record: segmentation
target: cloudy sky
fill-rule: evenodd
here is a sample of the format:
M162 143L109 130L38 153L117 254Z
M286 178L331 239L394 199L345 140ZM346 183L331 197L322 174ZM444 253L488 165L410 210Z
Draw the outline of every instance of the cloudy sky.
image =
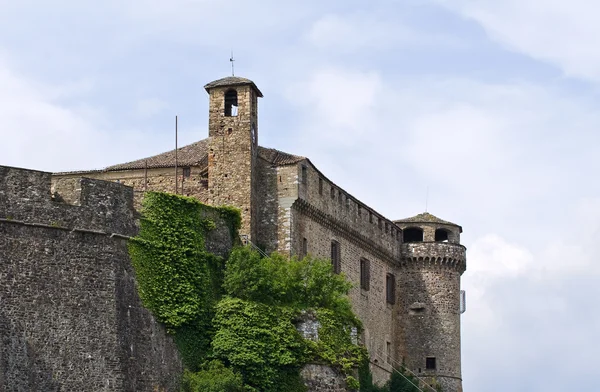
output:
M462 277L469 307L462 319L464 388L468 392L505 391L598 391L596 360L600 327L599 282L600 187L598 150L600 118L600 51L598 47L600 6L589 0L360 0L303 1L261 0L107 0L96 2L65 0L0 0L0 164L53 171L99 168L165 151L173 145L174 115L179 115L181 144L207 137L207 95L202 85L230 74L229 51L235 50L236 74L253 79L265 95L260 104L260 144L309 157L320 169L349 192L394 220L423 212L429 188L429 212L464 226L463 242L468 248L468 270Z

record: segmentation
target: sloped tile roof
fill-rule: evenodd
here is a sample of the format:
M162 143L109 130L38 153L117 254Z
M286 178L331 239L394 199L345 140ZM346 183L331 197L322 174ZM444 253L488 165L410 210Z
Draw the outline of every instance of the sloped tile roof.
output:
M254 82L248 79L240 77L232 76L227 77L223 78L210 82L203 87L208 91L212 88L229 86L250 85L255 89L259 97L263 97L262 93L254 83Z
M111 166L99 171L110 171L131 170L149 168L167 168L175 166L175 150L171 150L157 155ZM182 167L187 166L194 166L204 168L208 167L208 151L209 139L207 138L186 146L178 148L177 159L178 166ZM283 166L297 163L305 159L304 157L286 153L275 149L258 146L258 156L270 163L277 166Z
M283 166L297 163L305 159L305 157L291 154L274 149L259 146L258 153L259 157L277 166Z
M409 218L407 218L398 220L394 220L394 223L435 223L455 226L460 227L460 226L454 223L447 221L441 219L427 212L425 212Z
M175 166L175 150L171 150L157 155L125 163L110 166L105 169L107 171L130 170L135 169L143 169L147 166L149 168L166 168ZM177 149L177 160L179 166L207 166L208 138Z

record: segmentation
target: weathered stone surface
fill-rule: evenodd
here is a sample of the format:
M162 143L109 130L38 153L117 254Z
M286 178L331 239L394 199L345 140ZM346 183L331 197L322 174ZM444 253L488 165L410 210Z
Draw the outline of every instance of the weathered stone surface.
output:
M326 365L316 364L307 364L301 370L301 376L305 383L309 392L346 392L348 391L344 375L338 370Z
M50 173L0 167L0 390L18 392L45 391L177 391L181 365L175 346L165 331L142 306L136 291L134 273L129 260L125 237L136 233L131 189L115 183L86 179L79 180L79 200L73 205L51 200Z

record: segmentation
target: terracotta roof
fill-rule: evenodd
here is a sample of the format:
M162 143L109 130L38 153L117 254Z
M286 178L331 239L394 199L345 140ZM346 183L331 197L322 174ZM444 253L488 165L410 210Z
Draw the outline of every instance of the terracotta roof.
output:
M258 156L274 165L279 166L283 166L297 163L307 158L291 154L280 151L275 149L267 148L259 146L258 152Z
M96 171L113 171L143 169L147 166L149 168L167 168L175 166L175 150L171 150L157 155L125 163L110 166L102 170ZM207 138L186 146L178 148L178 165L182 167L187 166L193 166L206 168L208 164L208 145L209 139ZM258 156L272 164L278 166L283 166L297 163L305 159L304 157L287 153L274 149L258 146ZM82 171L83 174L91 171ZM56 173L59 174L69 174L67 173Z
M104 171L112 171L138 169L144 169L147 163L147 168L166 168L175 166L175 150L170 151L153 156L107 167ZM178 148L177 156L178 166L207 166L208 138L183 147Z
M240 77L232 76L222 78L209 83L204 86L204 87L208 92L211 88L228 86L251 85L257 92L259 97L263 97L262 93L257 87L254 82L248 79Z
M425 212L412 217L398 220L394 220L394 223L435 223L455 226L460 227L460 226L454 223L447 221L441 219L427 212Z

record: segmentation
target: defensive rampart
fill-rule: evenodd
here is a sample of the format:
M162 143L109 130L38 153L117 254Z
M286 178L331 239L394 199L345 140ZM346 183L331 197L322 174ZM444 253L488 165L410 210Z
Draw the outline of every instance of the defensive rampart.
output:
M65 203L59 192L51 194L51 173L34 171L0 166L0 390L20 392L43 391L176 391L181 369L181 363L172 340L142 305L136 291L134 274L127 252L127 238L136 234L132 189L119 184L85 178L78 181L73 191L80 196Z

